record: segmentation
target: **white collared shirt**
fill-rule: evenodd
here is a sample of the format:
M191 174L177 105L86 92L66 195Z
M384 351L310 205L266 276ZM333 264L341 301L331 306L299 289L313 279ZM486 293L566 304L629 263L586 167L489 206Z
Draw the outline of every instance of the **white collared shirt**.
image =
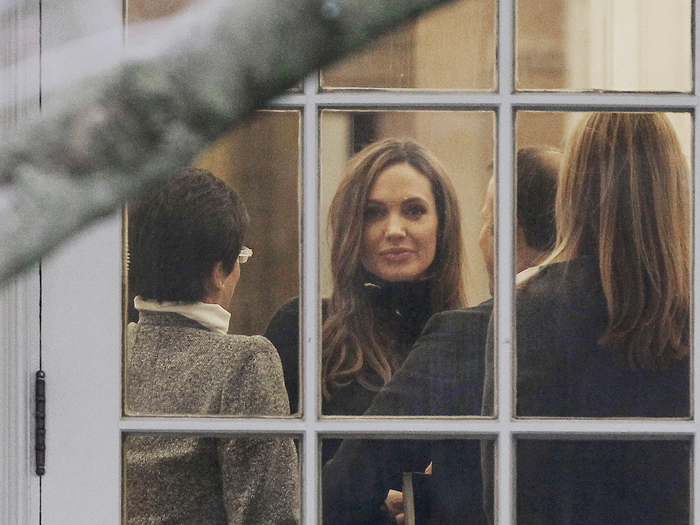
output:
M231 315L224 308L217 304L198 302L192 303L170 302L160 302L144 300L138 295L134 300L134 305L137 310L176 313L193 320L201 324L212 331L227 334Z

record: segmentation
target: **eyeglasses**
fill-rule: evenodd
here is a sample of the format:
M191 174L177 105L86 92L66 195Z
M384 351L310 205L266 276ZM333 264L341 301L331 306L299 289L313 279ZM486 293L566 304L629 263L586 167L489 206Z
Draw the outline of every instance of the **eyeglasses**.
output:
M240 264L246 263L251 256L253 255L253 252L250 248L243 246L238 256L238 260Z

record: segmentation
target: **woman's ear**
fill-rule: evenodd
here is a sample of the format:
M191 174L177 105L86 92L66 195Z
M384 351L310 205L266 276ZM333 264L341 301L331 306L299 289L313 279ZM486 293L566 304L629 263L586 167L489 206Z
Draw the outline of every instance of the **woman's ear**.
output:
M210 282L215 291L219 291L223 289L227 276L228 276L224 270L221 260L214 265L210 278Z
M240 276L240 269L238 261L234 264L234 268L230 272L226 272L223 266L223 262L219 261L214 266L208 280L207 289L207 294L203 302L217 304L225 308L227 307L231 300Z
M221 262L220 261L215 264L205 282L205 295L201 302L218 304L223 292L226 279L226 275Z

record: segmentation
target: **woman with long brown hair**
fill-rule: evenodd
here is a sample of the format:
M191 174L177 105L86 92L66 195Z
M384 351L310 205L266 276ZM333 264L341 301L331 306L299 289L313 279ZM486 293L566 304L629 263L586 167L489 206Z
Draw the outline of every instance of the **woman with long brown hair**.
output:
M552 254L538 270L519 276L517 298L518 368L516 412L518 416L614 418L681 418L690 416L689 376L691 277L691 188L688 166L672 124L663 113L600 113L589 114L575 128L565 153L556 204L558 241ZM523 523L616 524L687 523L689 518L689 444L682 441L609 440L601 441L522 440L518 445L518 520ZM493 400L493 374L487 371L484 400ZM492 488L489 468L484 470L486 490Z
M438 160L421 145L411 139L386 139L370 145L349 160L330 208L332 295L323 301L322 413L326 415L360 415L368 408L377 392L400 366L431 314L463 306L464 294L462 281L463 261L459 208L454 189ZM298 381L298 299L285 304L270 322L265 334L280 351L293 412L297 405Z
M556 209L557 241L553 254L539 267L519 275L516 296L516 352L515 416L550 418L690 418L690 381L691 193L688 167L672 124L662 113L599 113L587 115L575 129L567 146L559 180ZM516 484L516 517L519 524L613 525L682 524L690 520L690 442L682 439L619 438L577 440L574 436L539 435L535 438L519 437L515 446ZM483 393L482 415L494 416L494 337L491 329L484 349L471 309L439 314L429 322L405 364L374 400L368 415L474 415ZM414 450L397 442L347 440L324 469L324 523L370 523L394 477L412 461ZM460 444L436 439L432 447L432 523L473 523L481 518L470 515L481 505L481 480L472 457L460 449ZM485 440L481 463L486 518L493 521L493 440ZM479 378L479 365L485 352L486 373Z
M568 150L557 199L557 225L559 236L556 248L545 264L566 261L583 256L597 257L609 322L599 341L616 360L636 369L660 370L688 355L691 275L690 208L690 183L687 165L672 125L663 114L597 113L582 121Z

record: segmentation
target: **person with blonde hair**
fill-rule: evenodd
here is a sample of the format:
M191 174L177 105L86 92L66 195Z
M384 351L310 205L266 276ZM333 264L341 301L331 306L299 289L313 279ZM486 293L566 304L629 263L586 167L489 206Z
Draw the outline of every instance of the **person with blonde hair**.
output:
M333 290L330 298L323 300L322 373L322 414L327 415L362 415L370 405L375 395L400 366L431 315L438 312L462 307L464 303L463 258L460 212L454 189L438 159L415 140L388 138L369 145L349 160L330 207L329 220ZM285 378L293 413L298 405L299 327L298 299L293 299L282 306L270 322L265 333L279 351L285 373ZM334 449L325 442L323 458L330 458Z

